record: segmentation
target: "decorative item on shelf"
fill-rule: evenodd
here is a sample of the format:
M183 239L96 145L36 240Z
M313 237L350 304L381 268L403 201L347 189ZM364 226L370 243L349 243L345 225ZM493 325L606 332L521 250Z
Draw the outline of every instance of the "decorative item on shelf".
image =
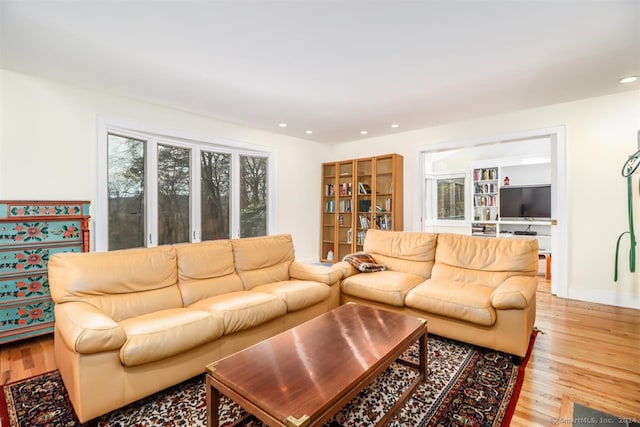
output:
M331 246L327 254L327 259L328 261L332 261L334 260L334 256L333 247Z
M359 194L360 194L364 195L371 194L371 190L369 185L366 183L359 182Z
M510 181L508 176L505 176L504 180L503 181L503 186L508 186L510 185Z

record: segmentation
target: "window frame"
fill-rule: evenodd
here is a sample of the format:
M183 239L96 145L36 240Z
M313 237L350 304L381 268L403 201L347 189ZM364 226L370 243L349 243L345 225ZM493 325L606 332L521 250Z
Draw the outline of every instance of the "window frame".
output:
M275 229L276 176L276 151L271 147L223 138L213 138L156 128L113 118L97 117L97 173L94 230L95 242L94 246L96 251L108 251L108 135L113 134L145 141L146 150L145 169L145 184L148 190L144 200L149 204L145 214L145 247L156 247L158 240L157 197L158 186L157 175L157 148L159 144L190 148L190 178L191 182L190 195L192 202L190 206L190 242L200 242L202 237L201 222L201 205L200 200L201 190L200 155L202 151L217 152L231 154L230 175L230 187L229 238L238 238L240 234L240 191L239 160L241 155L267 158L267 206L266 235Z

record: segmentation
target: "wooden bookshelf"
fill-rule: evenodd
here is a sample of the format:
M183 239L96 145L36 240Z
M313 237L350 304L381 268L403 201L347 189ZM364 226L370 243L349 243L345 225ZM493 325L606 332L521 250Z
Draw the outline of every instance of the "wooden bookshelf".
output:
M385 230L403 230L403 157L397 153L380 156L325 163L322 166L322 200L320 258L321 262L338 262L347 254L362 250L365 233L370 228Z

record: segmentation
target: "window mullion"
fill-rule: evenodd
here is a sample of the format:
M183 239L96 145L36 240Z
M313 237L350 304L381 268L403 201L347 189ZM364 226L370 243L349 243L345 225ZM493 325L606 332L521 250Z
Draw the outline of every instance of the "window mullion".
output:
M158 140L151 137L148 141L146 163L146 172L145 181L147 192L145 199L148 209L146 209L146 222L147 226L146 233L146 246L153 247L158 245L158 167Z
M200 242L202 239L202 202L201 197L202 193L201 184L201 161L200 163L201 149L197 146L191 146L191 153L191 205L190 209L191 225L191 242Z
M232 153L230 169L231 178L230 181L231 187L230 194L231 198L230 209L230 238L236 238L240 237L240 173L241 169L240 164L240 154L236 151Z

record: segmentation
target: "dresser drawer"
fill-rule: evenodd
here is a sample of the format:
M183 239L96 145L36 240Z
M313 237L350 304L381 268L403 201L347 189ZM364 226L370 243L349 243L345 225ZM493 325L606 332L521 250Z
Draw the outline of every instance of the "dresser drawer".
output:
M50 294L48 278L47 274L40 274L38 275L21 276L0 278L0 304L34 299L48 297Z
M81 220L77 219L70 219L68 220L42 221L26 221L4 222L0 223L0 246L16 246L37 245L81 241L82 237L81 232Z
M53 331L54 319L53 309L54 303L48 299L36 300L29 303L4 304L0 304L0 343L8 342L21 338L39 335Z
M50 217L89 216L89 201L33 201L15 200L13 201L0 201L0 218L5 218L9 219L19 217Z
M0 277L8 275L17 275L21 274L25 275L32 274L36 274L42 272L46 273L48 263L50 256L57 253L72 252L82 252L82 241L76 244L55 246L37 247L30 248L26 247L6 249L0 249Z

